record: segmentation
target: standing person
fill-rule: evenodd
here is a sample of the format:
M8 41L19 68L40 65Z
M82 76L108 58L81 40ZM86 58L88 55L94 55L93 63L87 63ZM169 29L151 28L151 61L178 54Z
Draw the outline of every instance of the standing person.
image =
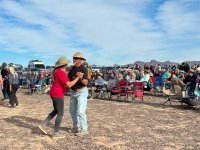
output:
M86 113L87 103L88 91L87 87L88 81L88 73L87 68L84 67L83 62L86 59L83 57L83 53L77 52L73 57L73 61L74 65L71 69L68 75L68 76L71 82L74 79L77 73L77 72L81 72L85 75L83 75L83 79L78 81L72 88L70 103L70 111L72 118L73 124L73 128L69 131L75 133L75 135L83 135L88 134L88 130Z
M0 89L3 89L3 79L0 73Z
M55 68L53 72L53 82L52 86L50 90L50 94L53 104L53 110L47 117L43 124L39 126L40 130L45 134L47 134L45 128L50 121L50 120L56 116L55 124L53 134L52 132L52 137L55 138L62 138L65 136L61 134L60 135L59 128L60 130L60 125L63 117L64 111L64 94L66 90L67 87L71 87L80 79L82 79L83 75L82 73L78 72L72 81L69 81L69 80L66 73L66 69L69 62L65 57L60 57L62 58L59 58L55 65Z
M10 98L9 97L9 84L8 75L8 71L6 67L7 67L7 64L5 63L3 63L2 66L1 74L3 79L3 90L2 88L3 96L4 96L3 100L6 99Z
M14 108L16 104L17 107L19 104L16 94L17 91L19 87L19 78L17 73L14 68L15 67L10 66L8 71L9 71L8 77L10 86L9 85L10 92L10 96L9 100L10 108Z

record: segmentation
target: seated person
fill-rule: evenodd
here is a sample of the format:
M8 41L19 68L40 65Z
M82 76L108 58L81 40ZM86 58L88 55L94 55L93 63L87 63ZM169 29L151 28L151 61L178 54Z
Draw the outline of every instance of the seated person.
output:
M107 84L107 82L99 75L95 81L95 85L102 85L102 86Z
M191 87L191 90L189 87L188 91L189 90L188 92L193 93L195 88L196 82L196 76L194 76L194 71L192 70L190 70L188 75L183 79L183 81L180 80L182 79L177 78L177 76L175 75L172 76L171 81L166 82L171 84L171 86L170 93L173 94L175 94L175 85L179 86L181 89L181 91L187 90L186 89L185 90L186 86ZM164 90L163 92L165 93Z
M150 77L150 75L148 70L144 70L144 74L140 80L142 82L147 82L148 84Z
M191 87L191 91L193 92L195 88L196 84L196 80L197 78L194 74L194 70L190 70L187 76L183 79L183 83L189 85L187 86Z
M174 71L174 75L176 75L176 77L182 80L183 76L183 72L177 69Z
M163 82L164 81L165 81L169 79L170 77L171 79L171 75L170 70L169 68L166 68L162 75Z
M117 79L114 77L112 77L108 80L107 89L110 90L117 85Z
M176 95L177 93L176 94L177 89L174 87L177 86L181 88L181 91L183 91L187 85L188 84L185 84L178 78L174 75L171 77L171 81L168 80L164 83L166 84L170 84L171 86L170 90L165 90L167 89L163 88L163 93L167 94L168 95Z
M134 72L128 72L128 73L125 78L128 83L129 87L132 83L133 82L136 80L136 76Z
M118 73L117 76L117 80L120 81L124 80L124 78L122 74L120 73Z

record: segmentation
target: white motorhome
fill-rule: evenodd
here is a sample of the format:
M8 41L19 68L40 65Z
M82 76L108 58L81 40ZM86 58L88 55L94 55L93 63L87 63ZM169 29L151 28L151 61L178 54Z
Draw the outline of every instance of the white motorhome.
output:
M28 68L31 69L36 69L41 70L45 69L45 66L43 62L38 60L31 60L30 62L29 60Z
M95 72L100 72L100 68L102 67L99 66L91 66L92 71Z

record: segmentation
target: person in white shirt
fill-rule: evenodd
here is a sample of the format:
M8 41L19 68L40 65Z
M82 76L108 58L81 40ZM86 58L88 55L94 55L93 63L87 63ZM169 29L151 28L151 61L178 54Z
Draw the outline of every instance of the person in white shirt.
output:
M142 82L149 82L150 76L149 72L146 70L145 69L144 74L140 80Z

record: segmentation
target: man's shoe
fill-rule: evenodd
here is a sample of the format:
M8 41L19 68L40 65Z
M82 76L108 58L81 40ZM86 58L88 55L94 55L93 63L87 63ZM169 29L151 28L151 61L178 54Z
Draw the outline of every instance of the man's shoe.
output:
M84 131L82 130L77 133L75 133L75 136L84 136L89 134L89 132L88 131Z
M67 136L63 134L62 134L59 132L53 132L51 136L53 139L57 139L64 138Z
M79 128L78 127L74 127L68 131L70 132L68 133L78 133L79 132Z
M40 125L38 126L41 131L46 135L47 135L47 131L45 129L46 126L44 125Z

